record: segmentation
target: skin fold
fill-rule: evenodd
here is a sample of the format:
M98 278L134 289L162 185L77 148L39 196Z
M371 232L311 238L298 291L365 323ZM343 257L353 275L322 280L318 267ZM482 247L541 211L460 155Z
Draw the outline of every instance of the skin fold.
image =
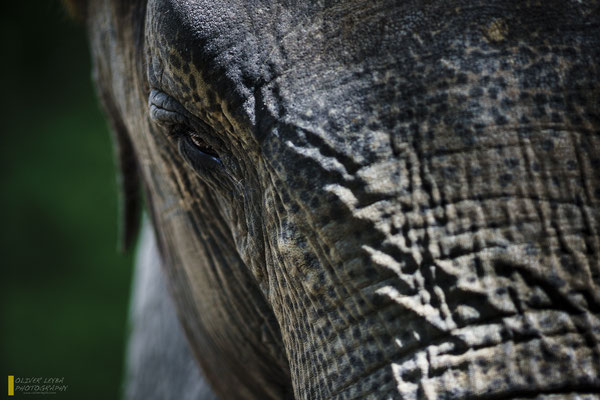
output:
M184 330L206 378L220 399L347 399L600 398L600 3L596 1L356 1L322 1L100 0L88 3L85 12L98 91L116 135L128 194L139 184L145 194L167 278Z

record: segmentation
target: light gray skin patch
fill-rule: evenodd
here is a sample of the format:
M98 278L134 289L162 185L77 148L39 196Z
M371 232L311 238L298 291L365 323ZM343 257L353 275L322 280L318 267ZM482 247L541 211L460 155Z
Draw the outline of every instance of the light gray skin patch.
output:
M145 223L142 231L135 264L132 299L130 307L129 323L131 327L128 343L126 374L124 392L126 400L161 400L168 399L191 400L217 400L198 367L177 317L175 308L167 288L155 239L150 224Z

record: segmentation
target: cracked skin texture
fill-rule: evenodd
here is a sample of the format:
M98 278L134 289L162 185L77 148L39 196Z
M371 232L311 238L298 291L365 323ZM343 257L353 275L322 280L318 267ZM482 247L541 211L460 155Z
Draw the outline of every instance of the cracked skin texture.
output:
M401 398L405 399L600 398L600 3L596 1L309 1L133 1L100 0L88 3L86 15L98 89L116 134L128 189L139 173L181 320L204 373L220 398L299 399ZM190 147L186 137L191 134L202 138L202 147ZM206 158L200 148L219 156L219 165ZM153 93L163 100L151 114Z

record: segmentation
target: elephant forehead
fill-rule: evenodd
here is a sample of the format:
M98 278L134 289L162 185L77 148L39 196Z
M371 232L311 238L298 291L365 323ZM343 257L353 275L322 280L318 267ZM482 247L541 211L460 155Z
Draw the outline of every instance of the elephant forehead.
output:
M251 2L240 0L224 3L213 1L171 1L152 2L149 39L154 75L160 78L191 112L204 118L219 132L239 137L247 135L265 146L280 148L282 142L305 147L307 142L320 153L338 151L334 161L350 165L349 172L402 152L402 143L414 141L418 131L445 138L434 142L445 151L472 145L475 127L502 124L507 118L504 108L496 107L499 98L514 98L529 85L539 86L542 92L564 84L555 79L551 82L528 82L527 68L533 62L545 70L568 69L573 60L567 55L556 57L557 50L542 46L543 38L565 36L587 10L574 2L553 2L551 7L540 7L536 2L507 0L491 6L482 1L416 2L377 1L315 2ZM479 101L480 93L489 93L490 101ZM516 77L514 66L520 67L523 73ZM576 49L575 57L580 57L584 49ZM306 159L305 152L295 159Z
M333 111L324 117L333 117L342 108L350 106L359 113L369 112L354 94L355 86L343 84L352 80L365 89L371 84L370 69L383 65L390 71L394 71L400 44L399 38L415 27L421 19L422 10L396 5L387 1L364 2L360 1L332 2L325 6L317 2L295 2L293 6L282 2L253 2L235 1L224 3L206 1L158 1L151 3L147 31L152 83L167 86L196 115L207 111L231 113L227 118L240 120L254 127L252 131L259 135L266 133L256 126L262 109L267 107L269 114L277 106L272 102L273 96L285 95L285 91L314 91L308 100L324 99ZM306 103L298 102L309 114L319 108L317 104L305 107ZM325 97L332 85L338 88ZM297 112L290 107L285 112ZM382 103L378 98L371 101Z

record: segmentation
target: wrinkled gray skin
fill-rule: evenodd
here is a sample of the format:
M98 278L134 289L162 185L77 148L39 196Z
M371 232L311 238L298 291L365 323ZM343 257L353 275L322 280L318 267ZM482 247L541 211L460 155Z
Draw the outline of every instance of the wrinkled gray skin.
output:
M321 1L97 0L88 4L87 18L97 85L117 136L128 189L138 167L167 275L185 331L208 381L221 399L403 398L407 399L600 398L600 2L580 0Z

